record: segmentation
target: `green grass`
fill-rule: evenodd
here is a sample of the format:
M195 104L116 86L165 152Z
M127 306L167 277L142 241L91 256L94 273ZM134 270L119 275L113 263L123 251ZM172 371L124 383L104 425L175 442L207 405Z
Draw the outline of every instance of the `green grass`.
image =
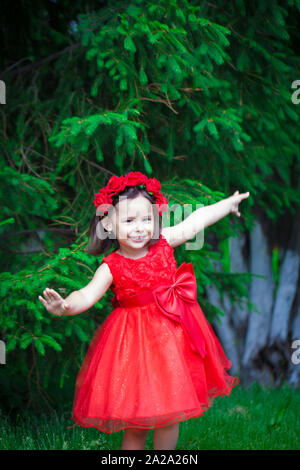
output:
M300 412L300 389L294 390L285 385L279 389L264 389L256 384L244 390L240 385L234 388L230 396L216 398L209 410L205 411L202 417L187 420L180 423L179 437L176 449L188 450L192 449L207 450L300 450L299 416ZM66 428L74 424L70 419L70 408L50 416L42 415L38 417L33 415L25 417L18 416L15 424L2 415L1 420L0 449L5 450L12 449L21 450L67 450L78 449L87 450L91 449L98 450L120 450L124 431L107 434L92 428L75 427L71 429ZM151 429L147 439L146 450L153 450L153 429Z

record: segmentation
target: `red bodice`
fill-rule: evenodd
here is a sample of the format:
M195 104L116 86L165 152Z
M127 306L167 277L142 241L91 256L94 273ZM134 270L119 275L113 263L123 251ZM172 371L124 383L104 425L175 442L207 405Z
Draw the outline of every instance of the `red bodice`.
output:
M115 252L112 252L101 260L107 263L113 277L113 282L110 288L117 298L127 295L134 295L146 290L151 289L161 284L170 281L177 269L177 264L174 255L174 248L170 246L165 237L161 234L160 238L157 242L150 246L148 253L143 257L136 259L131 259L123 256Z

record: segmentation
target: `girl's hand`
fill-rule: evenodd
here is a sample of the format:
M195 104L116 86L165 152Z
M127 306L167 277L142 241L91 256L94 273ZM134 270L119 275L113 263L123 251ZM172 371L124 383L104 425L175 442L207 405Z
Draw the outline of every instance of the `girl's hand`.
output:
M40 300L47 310L49 312L55 315L60 316L66 313L70 307L65 301L56 291L52 289L46 288L43 292L45 299L41 296L38 296L39 300Z
M239 216L240 218L241 214L238 210L238 206L241 202L244 199L248 198L250 194L249 192L245 193L239 194L239 191L235 191L235 193L230 197L231 201L231 203L230 212L234 213L238 216Z

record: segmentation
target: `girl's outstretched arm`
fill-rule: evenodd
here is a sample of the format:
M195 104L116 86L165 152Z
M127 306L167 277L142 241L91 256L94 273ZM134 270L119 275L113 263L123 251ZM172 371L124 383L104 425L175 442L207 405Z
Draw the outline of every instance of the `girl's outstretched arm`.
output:
M237 190L233 195L214 204L199 208L192 213L182 222L172 227L167 227L162 230L162 232L168 240L171 246L175 247L186 242L187 241L193 239L195 235L207 227L215 223L232 212L238 216L242 215L238 210L238 206L242 200L248 198L250 193L249 192L240 194Z
M113 280L113 277L106 263L102 263L96 271L90 283L80 290L72 292L65 300L53 289L46 288L43 292L46 299L40 296L38 297L48 311L53 314L58 316L65 315L75 315L86 311L102 298L105 293L110 286Z

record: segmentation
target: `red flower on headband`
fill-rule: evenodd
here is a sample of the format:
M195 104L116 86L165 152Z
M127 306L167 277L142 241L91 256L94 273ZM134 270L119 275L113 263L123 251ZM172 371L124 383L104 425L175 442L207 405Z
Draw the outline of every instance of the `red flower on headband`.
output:
M159 193L161 188L161 184L160 183L157 179L153 178L149 178L147 182L146 183L146 187L148 192Z
M156 203L158 206L158 211L161 216L161 213L166 211L168 207L168 200L163 195L159 194L156 197Z
M126 176L122 175L119 177L118 177L114 175L114 176L111 177L106 187L104 188L109 195L113 195L124 190L127 184L127 180Z
M145 175L140 172L130 172L127 176L127 185L129 186L133 186L141 184L141 185L146 184L147 179L148 179Z
M160 182L154 178L149 178L141 172L131 172L126 175L122 175L119 177L113 175L106 186L100 190L100 192L95 194L94 204L102 214L107 212L107 210L112 204L112 196L113 196L121 192L128 186L144 185L147 192L152 193L158 206L157 209L160 215L168 209L168 200L162 194L160 190L161 188Z
M107 212L108 208L112 205L112 200L109 194L106 190L106 188L103 188L99 193L95 194L95 200L93 201L97 209L97 215L102 215Z

